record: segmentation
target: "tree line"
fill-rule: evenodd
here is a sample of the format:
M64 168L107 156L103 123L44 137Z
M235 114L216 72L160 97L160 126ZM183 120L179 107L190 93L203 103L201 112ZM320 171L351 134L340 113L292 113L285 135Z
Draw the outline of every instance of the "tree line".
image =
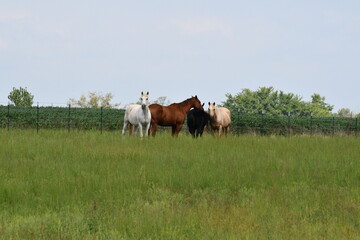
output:
M247 114L259 114L271 116L276 115L286 115L305 116L328 117L332 116L349 117L360 117L360 113L356 115L348 108L342 108L337 113L333 113L334 106L326 102L326 98L315 92L311 97L311 101L304 101L301 96L293 93L286 93L280 90L276 90L272 87L260 87L256 90L253 90L246 88L234 95L229 93L225 95L226 99L219 105L226 107L231 111ZM115 108L119 107L120 103L115 104L111 103L113 97L112 93L108 93L104 94L96 92L89 92L87 96L83 94L79 99L70 98L67 103L75 107L86 108ZM8 96L11 105L20 106L32 106L34 97L27 89L22 87L18 88L14 87ZM161 96L152 102L167 106L171 102L165 96Z
M232 111L238 111L242 113L251 114L280 115L287 115L289 114L299 116L317 116L326 117L333 116L332 109L333 111L334 106L325 102L325 98L319 94L312 94L310 102L303 101L301 96L291 93L285 93L285 92L276 90L272 87L261 87L254 91L247 88L236 94L237 95L226 94L226 101L224 101L222 105L228 108Z

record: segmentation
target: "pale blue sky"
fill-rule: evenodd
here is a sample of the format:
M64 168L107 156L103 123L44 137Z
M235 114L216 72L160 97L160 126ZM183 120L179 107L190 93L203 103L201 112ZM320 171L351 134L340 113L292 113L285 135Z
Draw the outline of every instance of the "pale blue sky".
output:
M89 91L110 92L114 94L114 103L126 104L137 101L141 91L149 91L152 99L166 95L171 102L178 102L197 94L202 102L214 101L218 103L225 100L225 93L236 94L244 88L255 90L261 86L272 86L276 89L297 94L307 101L314 92L326 97L328 103L335 105L335 110L345 107L360 113L359 89L360 84L360 0L250 1L233 0L213 1L208 0L174 1L126 1L112 0L94 1L64 0L60 1L44 0L21 0L11 1L0 0L0 104L6 104L8 95L13 87L27 87L35 96L35 102L46 103L66 103L69 98L78 98Z

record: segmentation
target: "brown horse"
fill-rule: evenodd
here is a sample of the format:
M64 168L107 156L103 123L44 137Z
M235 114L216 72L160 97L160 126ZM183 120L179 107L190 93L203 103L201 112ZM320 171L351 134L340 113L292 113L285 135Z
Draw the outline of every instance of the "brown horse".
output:
M152 132L152 136L155 137L158 125L163 126L172 126L172 136L177 136L180 131L185 120L186 115L191 108L194 108L203 110L203 106L202 106L200 101L196 96L185 100L179 103L174 103L168 106L164 106L157 104L152 104L148 106L151 112L151 125L150 129Z

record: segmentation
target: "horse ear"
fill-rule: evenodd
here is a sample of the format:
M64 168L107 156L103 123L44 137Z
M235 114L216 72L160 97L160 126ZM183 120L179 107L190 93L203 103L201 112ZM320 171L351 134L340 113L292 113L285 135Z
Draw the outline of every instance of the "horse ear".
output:
M198 99L196 94L195 97L197 99Z
M215 102L213 104L215 107Z
M204 107L205 102L204 104L203 102L202 107Z
M141 92L141 95L143 95L143 92Z
M147 92L147 95L149 95L149 92Z
M208 105L210 105L210 102L208 102Z

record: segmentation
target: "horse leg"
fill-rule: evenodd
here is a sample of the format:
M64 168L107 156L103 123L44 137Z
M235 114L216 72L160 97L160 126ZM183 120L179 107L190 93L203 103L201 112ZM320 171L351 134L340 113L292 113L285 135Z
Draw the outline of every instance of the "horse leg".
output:
M173 137L176 133L176 125L172 126L172 135Z
M203 131L200 126L197 130L197 137L200 136L201 137L203 133Z
M133 136L133 125L131 123L127 124L129 125L129 136Z
M152 136L155 137L157 129L157 124L156 123L152 123L150 127L152 132Z
M183 124L178 124L172 127L172 136L178 136L179 132L181 131L182 125Z
M146 136L150 135L149 134L150 122L146 123L145 137Z
M200 134L198 128L196 131L196 138L198 138Z
M125 132L128 125L128 121L125 121L123 126L122 133L123 137L125 134Z
M199 129L197 128L194 130L195 134L195 138L198 138L199 134Z
M221 124L219 127L219 128L218 132L219 130L218 135L220 138L222 133L222 128L223 128Z
M191 127L190 126L189 131L193 138L195 138L195 129Z
M143 124L139 123L137 128L139 129L141 139L143 137L142 126L142 125Z
M134 135L132 136L136 136L138 129L138 125L134 125Z
M216 127L211 126L210 129L211 135L214 136L217 130Z

